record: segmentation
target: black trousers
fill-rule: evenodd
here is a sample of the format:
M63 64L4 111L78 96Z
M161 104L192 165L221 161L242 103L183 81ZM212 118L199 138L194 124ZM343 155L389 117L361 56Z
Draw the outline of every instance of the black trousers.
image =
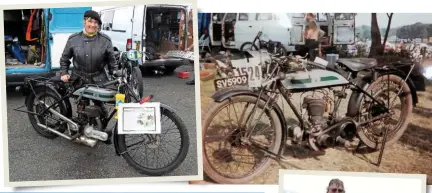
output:
M314 61L317 55L317 50L319 47L319 41L312 39L306 39L305 42L307 49L308 47L309 60Z

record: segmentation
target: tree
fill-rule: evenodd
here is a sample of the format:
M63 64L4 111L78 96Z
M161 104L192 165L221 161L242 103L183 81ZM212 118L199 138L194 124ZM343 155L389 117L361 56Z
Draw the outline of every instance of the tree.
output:
M377 20L377 15L376 13L372 13L371 16L371 45L369 55L369 57L373 57L379 55L383 54L378 52L382 51L381 50L382 45L381 40L381 35Z
M377 18L377 14L372 12L371 17L371 39L372 39L369 57L373 57L376 56L381 55L384 53L385 47L390 30L391 22L393 14L394 13L387 14L388 20L387 27L385 31L384 40L385 41L381 42L381 34L380 29L378 25Z
M390 29L392 19L393 13L387 13L388 20L387 27L385 33L383 44L381 49L383 50L380 50L380 53L384 53L385 46L386 44Z

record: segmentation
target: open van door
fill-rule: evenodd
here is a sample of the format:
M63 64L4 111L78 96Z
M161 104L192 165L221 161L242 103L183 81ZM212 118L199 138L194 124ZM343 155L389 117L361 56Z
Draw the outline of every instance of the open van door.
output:
M140 51L145 52L145 41L146 37L145 28L146 20L143 18L146 18L146 6L144 5L137 5L139 6L134 6L132 24L132 48ZM142 56L142 61L145 62L146 58Z
M228 48L235 48L237 39L235 38L238 38L237 33L239 33L238 29L243 29L239 23L237 20L238 13L226 13L223 18L221 24L222 22L221 33L221 42L223 47ZM249 29L245 31L251 31L251 28L249 28ZM232 34L228 34L231 30ZM244 32L240 31L240 35ZM229 36L232 35L234 36Z
M209 35L211 39L211 44L214 46L219 46L221 45L222 35L222 29L223 19L225 15L225 13L211 13L211 21L209 27Z
M292 23L292 27L290 35L291 39L291 44L294 45L305 45L305 42L304 31L306 27L307 23L305 19L305 14L301 13L292 13L294 14L290 14L290 16Z
M333 40L333 44L337 45L341 45L346 44L346 45L353 44L355 41L355 14L353 13L336 13L334 14L333 25L333 33L334 31Z
M83 16L86 11L91 9L91 7L75 7L73 8L53 8L48 11L45 16L47 17L49 22L48 33L48 40L49 38L47 56L51 58L48 61L51 66L51 69L60 69L60 59L65 46L68 39L71 34L81 31L83 28Z

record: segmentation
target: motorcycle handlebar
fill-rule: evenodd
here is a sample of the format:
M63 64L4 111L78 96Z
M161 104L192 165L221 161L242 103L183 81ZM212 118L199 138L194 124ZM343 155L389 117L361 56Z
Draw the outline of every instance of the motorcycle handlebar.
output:
M111 81L101 84L103 85L100 86L105 87L117 84L119 82L118 79L116 79Z

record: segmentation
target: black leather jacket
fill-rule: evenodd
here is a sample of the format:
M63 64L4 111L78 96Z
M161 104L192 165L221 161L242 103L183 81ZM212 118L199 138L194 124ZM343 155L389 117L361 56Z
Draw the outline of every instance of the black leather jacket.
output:
M110 37L105 34L98 32L96 36L91 37L87 37L83 32L79 32L71 35L68 40L65 47L60 60L60 65L61 75L69 74L68 71L71 63L69 59L73 58L73 70L80 73L91 74L100 74L104 69L104 65L109 65L109 69L113 71L117 70L117 68L115 56L112 43Z

